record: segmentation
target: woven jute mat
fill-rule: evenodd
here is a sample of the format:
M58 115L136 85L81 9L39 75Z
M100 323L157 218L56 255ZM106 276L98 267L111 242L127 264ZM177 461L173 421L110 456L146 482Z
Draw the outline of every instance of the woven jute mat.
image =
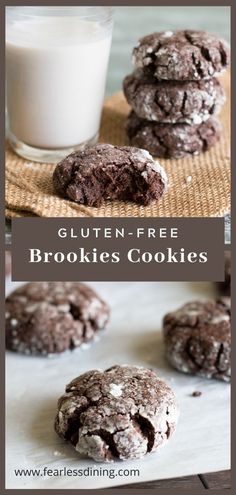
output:
M169 179L169 188L161 200L153 203L147 207L140 206L134 203L117 201L107 202L100 208L86 207L58 197L54 193L52 185L52 175L55 165L29 162L19 157L6 144L6 218L29 216L53 217L205 217L222 216L230 210L230 115L230 106L229 102L230 90L230 79L229 74L225 74L221 79L226 91L227 100L220 117L223 124L223 134L218 144L208 152L192 157L176 160L159 160L167 172ZM125 121L130 109L124 98L123 93L119 92L108 98L104 104L99 141L119 145L127 145L128 141L125 132Z

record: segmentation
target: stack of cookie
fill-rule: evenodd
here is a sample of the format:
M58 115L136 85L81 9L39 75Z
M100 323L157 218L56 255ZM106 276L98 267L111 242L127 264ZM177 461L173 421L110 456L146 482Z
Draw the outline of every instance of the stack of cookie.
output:
M131 144L146 149L156 156L166 158L179 158L186 155L194 155L207 150L216 143L221 133L221 124L216 117L225 101L225 95L220 83L215 77L224 71L229 65L229 48L226 42L212 35L202 31L168 31L149 35L141 39L138 45L133 49L133 62L136 70L124 79L124 91L126 98L132 109L127 121L127 131Z

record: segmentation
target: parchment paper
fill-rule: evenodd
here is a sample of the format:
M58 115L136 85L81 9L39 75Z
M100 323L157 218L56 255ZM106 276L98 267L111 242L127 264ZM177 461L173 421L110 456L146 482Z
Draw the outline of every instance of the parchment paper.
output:
M165 313L192 299L203 299L215 294L213 284L207 283L165 283L97 283L91 284L110 304L112 312L109 328L89 349L80 350L50 359L24 356L8 352L6 358L6 366L7 430L6 434L7 452L7 463L6 472L7 488L38 488L50 489L95 488L110 487L130 483L182 476L228 469L230 465L230 385L214 380L206 380L182 374L170 368L164 359L161 329L162 318ZM150 454L138 461L116 462L111 465L97 464L91 460L80 457L72 447L68 445L55 434L53 426L57 400L70 380L89 369L106 368L114 364L128 364L140 365L152 368L173 387L177 395L181 411L180 419L176 433L164 447L154 454ZM75 469L84 468L139 469L139 476L117 476L110 478L111 470L106 476L58 477L53 476L17 477L14 473L14 469L42 468L46 466L52 469L68 468ZM192 392L197 390L202 392L201 397L192 397ZM7 292L18 284L7 282Z

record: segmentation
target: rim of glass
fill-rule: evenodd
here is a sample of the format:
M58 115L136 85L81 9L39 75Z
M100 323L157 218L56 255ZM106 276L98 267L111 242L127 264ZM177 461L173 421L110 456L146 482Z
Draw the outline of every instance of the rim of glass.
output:
M112 6L6 6L6 16L24 17L27 18L38 16L49 16L52 14L56 16L64 13L68 16L77 16L82 19L88 19L101 18L104 20L108 20L112 18L113 12L114 10Z

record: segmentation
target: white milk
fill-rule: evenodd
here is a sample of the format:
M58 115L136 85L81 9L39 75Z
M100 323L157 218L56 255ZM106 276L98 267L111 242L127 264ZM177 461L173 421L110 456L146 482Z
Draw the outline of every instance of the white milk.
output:
M19 140L31 146L46 149L52 149L72 147L90 140L98 133L105 86L111 39L111 29L102 27L98 22L81 20L71 17L54 17L40 18L29 20L14 21L7 30L6 64L7 76L7 98L8 116L10 132Z

